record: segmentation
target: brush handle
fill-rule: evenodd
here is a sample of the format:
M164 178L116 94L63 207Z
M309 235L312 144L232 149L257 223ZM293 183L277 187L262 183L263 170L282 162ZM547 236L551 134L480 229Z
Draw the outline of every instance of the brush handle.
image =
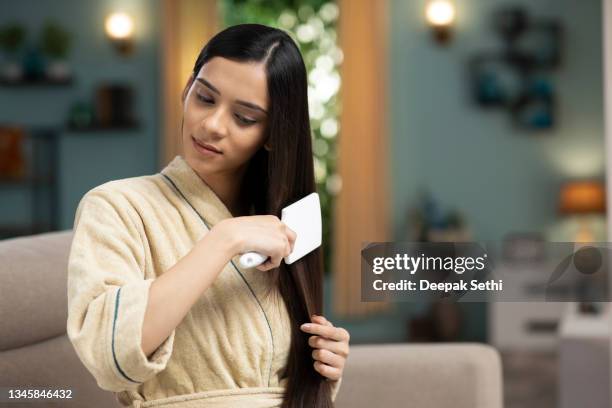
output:
M256 252L248 252L241 255L240 260L240 265L245 268L255 267L260 265L266 261L267 257Z

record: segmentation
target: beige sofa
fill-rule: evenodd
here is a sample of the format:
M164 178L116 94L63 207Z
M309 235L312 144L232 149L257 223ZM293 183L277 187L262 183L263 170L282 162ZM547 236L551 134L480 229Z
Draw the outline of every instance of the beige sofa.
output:
M0 241L0 390L13 386L24 387L71 389L73 398L69 401L49 402L27 405L13 402L6 405L16 408L20 406L69 407L118 407L113 394L100 389L93 378L80 362L66 336L66 268L72 233L68 231L58 232ZM502 376L499 355L492 347L478 344L439 344L435 345L413 344L353 345L336 405L341 408L345 407L486 408L502 408ZM4 404L1 395L0 406Z

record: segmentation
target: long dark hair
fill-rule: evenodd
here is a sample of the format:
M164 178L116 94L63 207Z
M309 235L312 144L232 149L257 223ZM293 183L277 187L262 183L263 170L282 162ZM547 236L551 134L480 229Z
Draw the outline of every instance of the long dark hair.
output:
M213 36L200 52L193 69L194 79L204 64L215 56L241 62L261 62L265 64L269 100L268 119L265 137L271 151L261 148L250 160L243 184L242 197L254 209L256 214L272 214L280 217L282 208L316 190L307 94L307 74L304 62L297 46L291 37L282 30L258 24L243 24L230 27ZM302 323L309 322L311 314L322 314L323 294L323 273L322 252L319 248L291 265L282 264L274 271L268 271L272 276L287 307L291 322L291 343L286 373L288 380L283 407L295 407L322 408L333 407L329 383L314 368L307 333L302 332L299 327Z

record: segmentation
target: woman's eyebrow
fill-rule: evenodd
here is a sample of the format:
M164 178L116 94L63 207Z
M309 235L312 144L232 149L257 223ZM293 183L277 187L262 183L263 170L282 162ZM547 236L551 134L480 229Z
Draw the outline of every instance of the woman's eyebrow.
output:
M255 104L250 102L239 100L236 101L236 103L255 110L258 110L262 112L267 115L267 111ZM219 95L221 95L220 91L210 83L210 82L203 78L197 76L196 80L200 82L211 90Z

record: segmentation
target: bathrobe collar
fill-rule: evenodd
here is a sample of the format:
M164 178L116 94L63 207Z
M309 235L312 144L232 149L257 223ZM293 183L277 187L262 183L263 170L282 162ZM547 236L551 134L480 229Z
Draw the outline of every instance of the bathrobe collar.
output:
M160 172L171 181L174 186L185 199L204 220L209 228L213 226L218 222L224 219L233 217L231 213L226 206L216 194L198 175L189 165L182 156L178 155Z

